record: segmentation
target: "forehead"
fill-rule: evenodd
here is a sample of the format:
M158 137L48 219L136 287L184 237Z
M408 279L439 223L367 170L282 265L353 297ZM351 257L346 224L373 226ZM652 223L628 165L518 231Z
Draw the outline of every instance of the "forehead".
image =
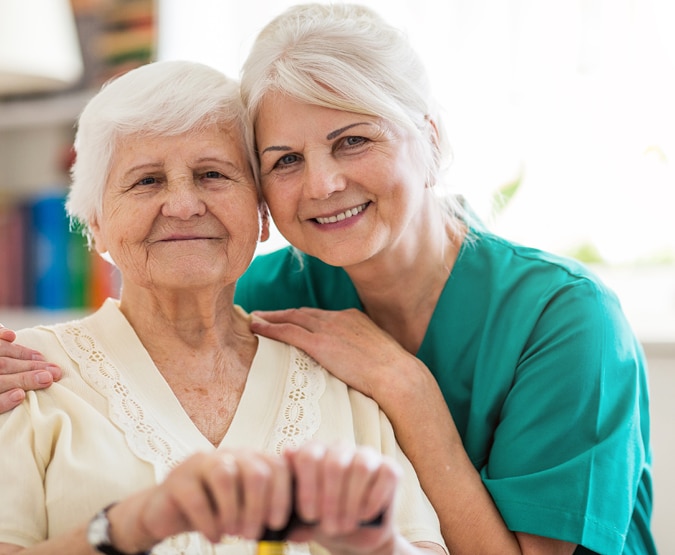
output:
M326 116L331 115L334 117L366 117L353 112L348 111L333 107L329 107L314 103L294 98L286 94L275 91L266 94L262 100L258 108L256 122L261 119L270 120L277 116L282 118L290 115L311 117L310 114L315 114L320 113Z
M113 155L113 161L117 163L149 155L160 158L165 158L169 161L177 159L192 158L207 154L211 157L217 157L236 165L244 167L248 165L246 151L240 130L236 125L210 124L182 132L137 132L120 135L116 140Z
M372 130L377 130L394 127L382 118L362 113L324 106L299 100L277 92L266 94L261 103L256 116L255 125L256 138L269 137L301 131L305 134L315 132L326 134L356 124L366 125Z

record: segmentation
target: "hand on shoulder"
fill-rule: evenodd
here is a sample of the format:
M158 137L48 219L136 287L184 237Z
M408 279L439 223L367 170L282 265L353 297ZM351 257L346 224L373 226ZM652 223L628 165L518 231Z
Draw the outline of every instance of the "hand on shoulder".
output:
M14 331L0 324L0 413L7 412L19 405L25 397L25 391L42 389L50 386L54 381L58 381L62 375L61 369L57 366L46 361L40 353L34 350L14 343L17 335Z

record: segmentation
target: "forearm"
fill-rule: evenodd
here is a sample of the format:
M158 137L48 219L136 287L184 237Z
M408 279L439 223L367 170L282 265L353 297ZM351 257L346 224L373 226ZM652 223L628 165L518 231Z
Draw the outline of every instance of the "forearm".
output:
M83 524L70 532L55 538L44 541L34 546L27 548L21 548L15 545L5 544L0 544L0 555L20 554L23 555L62 555L67 552L70 555L97 555L87 541L86 536L86 524Z
M506 526L499 512L467 454L448 408L433 376L418 361L419 367L401 370L402 375L396 380L389 379L386 383L377 384L374 393L375 398L392 422L398 441L415 468L422 486L438 515L443 535L452 555L491 553L503 555L521 553L518 539Z
M141 520L138 515L147 492L141 492L114 506L108 511L109 529L112 544L123 553L136 553L151 549L151 547L158 542L139 526ZM98 555L99 552L92 548L87 538L87 530L90 522L86 522L68 532L53 538L48 539L28 548L23 549L15 545L5 544L0 544L0 555L20 554L25 555L61 555L65 553L72 555Z

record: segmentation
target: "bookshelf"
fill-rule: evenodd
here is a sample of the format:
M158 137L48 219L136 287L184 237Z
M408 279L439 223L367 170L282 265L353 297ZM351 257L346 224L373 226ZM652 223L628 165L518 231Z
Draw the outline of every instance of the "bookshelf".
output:
M69 222L63 206L69 183L68 171L73 160L72 146L75 134L75 123L84 106L106 80L154 59L156 27L155 0L122 0L90 1L72 0L72 4L84 63L84 74L80 82L66 91L0 98L0 322L8 326L17 327L57 321L77 316L98 306L106 296L118 294L119 282L116 270L96 254L88 251L84 238L78 233L69 231Z
M49 96L24 99L8 100L0 102L0 134L8 134L14 131L35 128L55 126L72 128L81 110L94 93L94 90L85 89Z

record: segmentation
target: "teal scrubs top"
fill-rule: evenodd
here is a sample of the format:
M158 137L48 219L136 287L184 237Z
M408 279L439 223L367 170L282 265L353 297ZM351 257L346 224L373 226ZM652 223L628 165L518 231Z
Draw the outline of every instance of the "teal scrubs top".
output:
M650 531L652 499L648 380L644 354L614 295L591 271L575 261L509 242L483 230L473 230L471 237L465 241L435 309L418 355L435 376L445 397L468 454L510 530L564 540L578 544L577 553L655 555L656 551ZM238 284L234 301L248 311L308 306L329 309L363 308L347 273L289 247L257 258Z

